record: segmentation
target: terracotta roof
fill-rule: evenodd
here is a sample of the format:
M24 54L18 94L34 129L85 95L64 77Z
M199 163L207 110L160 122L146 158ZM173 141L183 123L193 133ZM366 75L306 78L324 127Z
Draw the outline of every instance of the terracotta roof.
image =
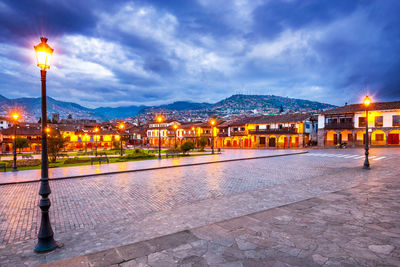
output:
M16 133L18 135L41 135L41 132L40 128L33 128L24 127L20 128L17 128ZM12 127L11 128L3 129L2 129L1 133L4 135L14 135L14 128Z
M365 106L362 104L351 104L349 105L348 105L333 109L322 112L321 114L332 114L349 113L360 112L365 111ZM396 101L392 102L381 102L371 103L369 107L369 110L399 110L400 108L400 101Z
M258 117L252 119L251 118L249 123L255 124L268 123L279 123L298 122L303 121L313 116L309 114L305 114L295 113L293 114L271 115L266 115Z

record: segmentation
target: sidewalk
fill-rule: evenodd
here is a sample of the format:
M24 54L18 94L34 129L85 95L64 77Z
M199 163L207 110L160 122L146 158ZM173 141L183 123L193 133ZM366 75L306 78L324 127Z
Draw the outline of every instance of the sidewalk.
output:
M184 166L197 165L210 163L249 159L263 157L267 157L303 153L307 152L303 150L287 150L232 150L219 154L189 157L170 158L159 160L158 159L117 163L97 165L88 165L72 167L50 168L49 171L49 177L52 179L56 179L75 178L89 176L94 176L106 174L113 174L117 173L148 170ZM0 173L0 185L9 184L30 182L39 181L41 173L41 169L36 169L34 170L27 170L15 172L5 172Z
M400 181L396 175L391 175L376 181L370 181L352 188L332 193L236 218L139 242L94 253L54 262L42 266L150 266L319 266L400 266Z

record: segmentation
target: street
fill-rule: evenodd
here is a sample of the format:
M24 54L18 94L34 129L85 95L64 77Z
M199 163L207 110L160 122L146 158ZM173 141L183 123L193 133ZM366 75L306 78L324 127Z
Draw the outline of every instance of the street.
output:
M45 257L38 257L32 260L31 250L38 231L39 210L37 206L39 183L30 183L0 186L0 253L13 247L20 254L30 259L32 263L65 258L142 240L153 237L236 217L352 187L366 181L378 179L378 175L392 175L399 173L400 149L371 149L371 171L361 170L363 159L363 149L340 149L320 150L314 149L305 154L271 158L247 160L129 173L51 181L52 188L50 216L56 239L65 244L65 247ZM226 150L226 155L230 153L244 157L255 154L254 150ZM5 256L0 256L0 263L5 260Z

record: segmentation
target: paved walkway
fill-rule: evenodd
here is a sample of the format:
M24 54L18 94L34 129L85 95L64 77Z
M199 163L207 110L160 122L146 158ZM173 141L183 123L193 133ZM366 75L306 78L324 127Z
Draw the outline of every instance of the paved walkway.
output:
M107 164L97 165L88 165L72 167L49 168L49 177L53 179L69 177L76 177L123 172L137 170L141 170L161 168L193 164L197 164L209 162L214 162L239 159L277 155L304 152L301 150L284 150L230 150L224 153L219 154L189 157L185 157L171 158L159 160L158 159ZM40 179L41 171L40 169L28 170L14 172L0 172L0 185L5 184L32 181L37 181Z
M38 183L18 184L0 186L0 266L32 266L122 246L219 222L320 196L329 193L348 189L363 183L398 178L400 162L397 150L372 150L372 155L385 154L388 159L372 162L370 171L361 170L363 159L349 159L337 156L343 154L361 154L362 150L332 150L315 152L336 155L335 157L298 155L293 156L268 158L148 171L135 173L126 173L86 178L52 181L52 205L50 213L56 239L66 245L62 248L45 255L36 255L31 251L35 245L38 228L39 212L37 205ZM382 220L397 222L397 209L392 210L392 206L386 205L390 212L384 211L387 217L379 216L378 220ZM370 211L364 206L360 206L358 216L362 217ZM394 205L398 204L398 199L390 199ZM393 183L390 187L396 190L397 184Z
M96 266L164 266L293 266L400 266L400 177L389 177L366 183L353 188L332 193L240 217L152 239L107 250L43 265L43 267Z

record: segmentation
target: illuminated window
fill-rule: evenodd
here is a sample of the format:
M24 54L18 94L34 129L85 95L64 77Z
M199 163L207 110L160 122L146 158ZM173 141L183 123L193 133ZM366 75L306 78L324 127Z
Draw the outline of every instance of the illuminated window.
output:
M366 117L359 117L358 119L358 123L359 127L366 127Z
M393 115L393 124L391 125L396 126L400 126L400 115Z
M378 141L384 141L384 134L376 134L375 136L375 140Z
M375 127L382 127L383 125L383 116L376 116L375 119Z

